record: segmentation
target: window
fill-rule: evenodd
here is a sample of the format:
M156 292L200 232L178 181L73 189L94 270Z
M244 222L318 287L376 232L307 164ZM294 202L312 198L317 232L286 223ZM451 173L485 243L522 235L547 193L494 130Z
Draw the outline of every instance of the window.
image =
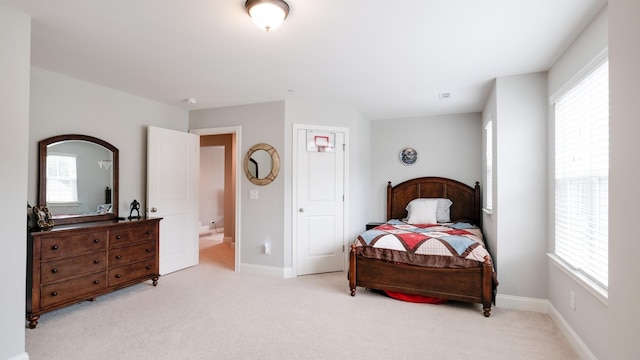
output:
M75 155L59 154L49 154L47 157L47 203L66 203L78 201L77 188L77 182L76 159Z
M492 185L493 181L492 156L493 141L492 140L492 121L493 120L489 120L485 126L486 150L486 171L485 200L485 209L489 211L492 210Z
M555 102L555 254L573 267L606 288L608 284L608 190L609 156L609 98L608 61L605 61Z

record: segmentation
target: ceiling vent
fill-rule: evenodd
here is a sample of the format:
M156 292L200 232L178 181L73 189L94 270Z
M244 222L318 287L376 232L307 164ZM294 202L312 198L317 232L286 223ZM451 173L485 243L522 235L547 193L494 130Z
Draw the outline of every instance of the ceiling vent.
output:
M452 98L451 93L447 92L443 92L445 93L439 93L439 97L440 101L450 101Z

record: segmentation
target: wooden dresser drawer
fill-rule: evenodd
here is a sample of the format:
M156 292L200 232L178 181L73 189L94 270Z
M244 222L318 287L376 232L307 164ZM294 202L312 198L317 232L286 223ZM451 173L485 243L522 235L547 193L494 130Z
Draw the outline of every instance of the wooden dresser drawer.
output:
M48 312L105 294L144 281L151 280L153 286L158 285L159 273L159 226L160 218L142 218L134 220L110 220L64 224L47 230L37 230L30 232L27 242L26 316L29 328L34 330L42 313Z
M132 242L134 242L157 239L157 228L152 224L146 224L142 224L128 227L124 227L110 230L109 235L109 240L110 248L124 246Z
M135 245L111 249L109 253L109 268L112 268L136 262L145 259L154 259L156 255L156 243L153 239L142 243L137 243Z
M74 256L93 252L106 251L107 232L80 233L69 235L59 236L59 234L43 237L41 243L40 256L42 260Z
M106 252L102 252L55 260L42 262L41 267L41 283L46 284L63 280L69 277L92 273L106 270Z
M149 260L114 268L109 270L109 286L114 286L134 280L142 278L150 278L157 276L158 270L156 266L155 258Z
M106 289L107 283L105 276L105 272L98 272L98 273L86 275L65 281L41 286L40 306L44 308L73 300L79 301L93 297L92 294L100 291Z

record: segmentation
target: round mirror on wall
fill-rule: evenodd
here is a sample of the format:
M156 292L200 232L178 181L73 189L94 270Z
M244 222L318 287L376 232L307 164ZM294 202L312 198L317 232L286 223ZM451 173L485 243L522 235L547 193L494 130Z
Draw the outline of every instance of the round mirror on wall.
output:
M244 168L246 176L253 184L260 185L266 185L272 182L277 177L279 170L279 157L277 152L271 145L260 143L250 148L245 157L244 164Z

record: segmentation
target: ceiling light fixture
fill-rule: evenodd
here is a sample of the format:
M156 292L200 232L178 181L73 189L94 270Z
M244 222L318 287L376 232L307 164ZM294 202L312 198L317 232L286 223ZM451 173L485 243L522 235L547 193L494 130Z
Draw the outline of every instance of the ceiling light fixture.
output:
M290 9L288 4L282 0L247 0L245 3L245 8L255 24L259 27L268 31L278 28L281 25L288 15Z

